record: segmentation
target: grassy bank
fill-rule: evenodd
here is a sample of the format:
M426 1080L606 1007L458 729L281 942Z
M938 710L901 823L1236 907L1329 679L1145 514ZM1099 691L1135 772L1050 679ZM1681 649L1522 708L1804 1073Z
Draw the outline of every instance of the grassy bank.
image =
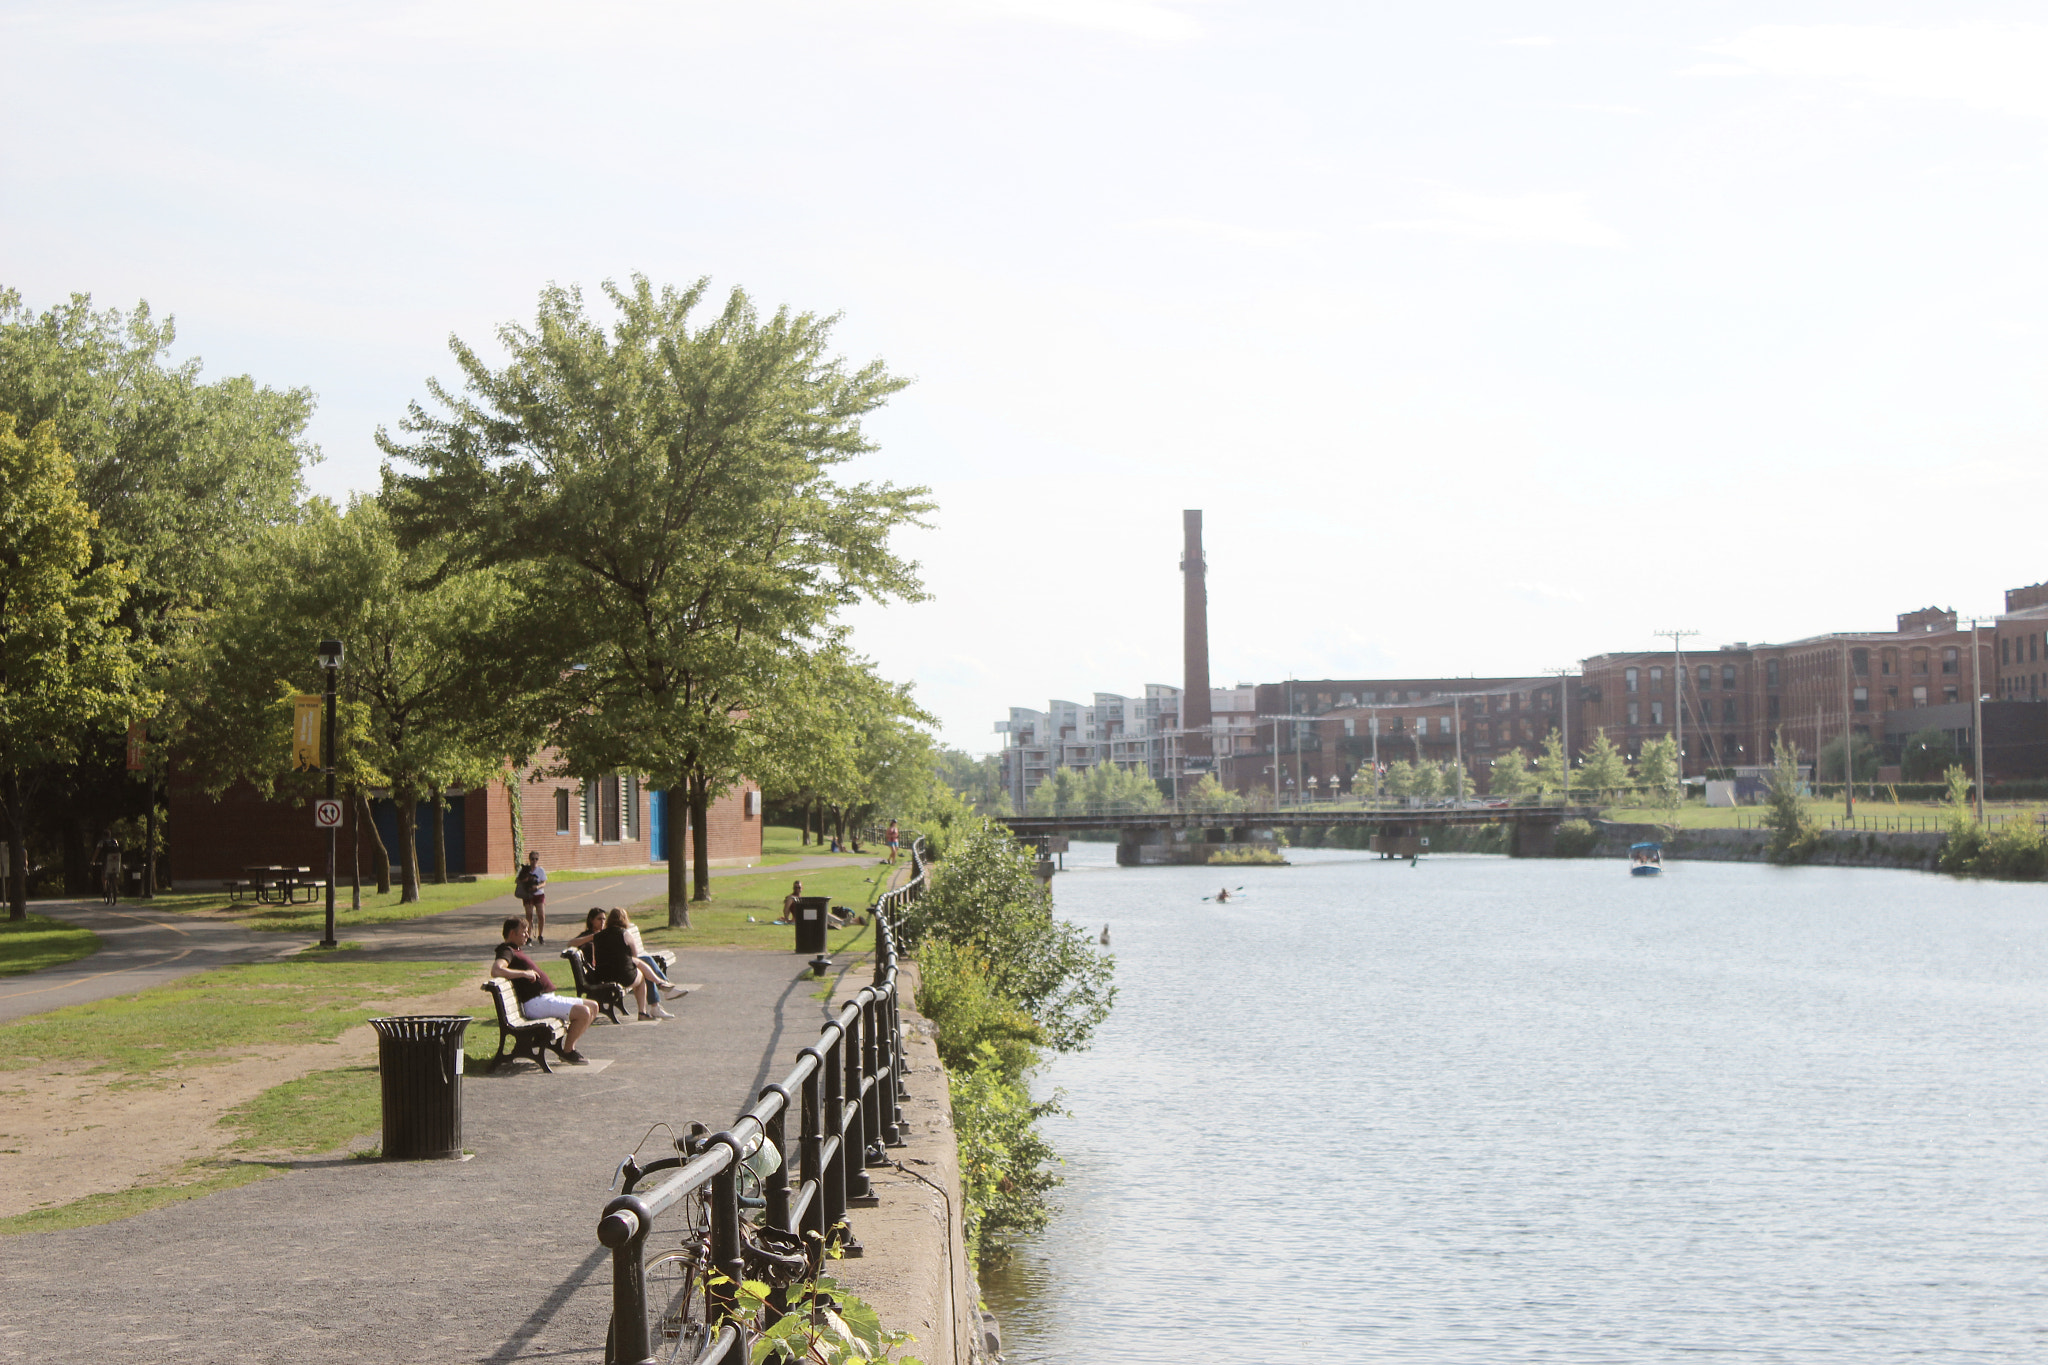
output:
M0 920L0 976L32 972L88 956L100 947L98 936L91 931L38 915L30 915L23 921Z
M834 904L862 911L873 901L878 878L886 877L890 869L875 865L867 854L847 866L713 880L713 901L690 904L691 930L665 928L667 908L666 897L648 899L632 907L634 918L649 945L674 948L737 947L789 951L794 929L771 923L781 915L783 898L789 894L793 880L802 880L806 896L828 896ZM857 930L831 931L834 945L851 938Z

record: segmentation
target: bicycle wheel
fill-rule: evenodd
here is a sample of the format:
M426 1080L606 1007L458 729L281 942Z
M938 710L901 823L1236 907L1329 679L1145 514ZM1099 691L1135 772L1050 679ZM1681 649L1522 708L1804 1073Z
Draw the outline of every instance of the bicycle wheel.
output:
M655 1359L661 1363L694 1361L711 1339L704 1273L696 1252L687 1250L663 1254L648 1264L644 1274L650 1311L649 1344Z

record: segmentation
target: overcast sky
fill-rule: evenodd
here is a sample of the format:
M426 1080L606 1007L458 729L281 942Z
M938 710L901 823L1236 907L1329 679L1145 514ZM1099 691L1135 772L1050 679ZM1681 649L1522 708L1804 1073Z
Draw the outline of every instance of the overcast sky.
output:
M1214 680L1532 672L1694 627L1705 645L1887 626L1898 611L1933 604L1993 613L2004 588L2048 578L2043 542L2048 33L2034 6L1982 4L1329 4L1204 0L836 0L832 3L0 4L0 279L40 308L74 291L176 314L183 354L319 394L317 493L375 487L374 431L452 367L445 342L531 315L540 287L644 274L842 315L840 348L916 379L871 425L882 447L858 473L934 488L935 529L902 537L933 600L857 614L858 642L941 718L947 742L982 752L1006 707L1179 681L1179 511L1206 509Z

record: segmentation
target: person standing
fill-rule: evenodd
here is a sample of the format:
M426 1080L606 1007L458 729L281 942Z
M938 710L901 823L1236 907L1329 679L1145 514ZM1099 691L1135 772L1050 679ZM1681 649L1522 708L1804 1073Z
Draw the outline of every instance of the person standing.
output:
M888 863L893 865L897 862L900 843L900 834L898 824L893 818L887 826L885 837L889 852Z
M528 853L528 861L515 877L515 892L524 907L529 935L536 946L545 944L545 890L547 875L536 849Z
M117 903L122 870L122 848L116 835L110 830L99 844L102 882L103 903L111 905Z

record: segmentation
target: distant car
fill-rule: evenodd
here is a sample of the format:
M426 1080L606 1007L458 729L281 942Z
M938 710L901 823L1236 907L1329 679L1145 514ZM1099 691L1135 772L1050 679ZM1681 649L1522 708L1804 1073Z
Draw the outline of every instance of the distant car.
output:
M1505 799L1490 799L1484 802L1485 807L1493 809L1507 808L1511 803Z

